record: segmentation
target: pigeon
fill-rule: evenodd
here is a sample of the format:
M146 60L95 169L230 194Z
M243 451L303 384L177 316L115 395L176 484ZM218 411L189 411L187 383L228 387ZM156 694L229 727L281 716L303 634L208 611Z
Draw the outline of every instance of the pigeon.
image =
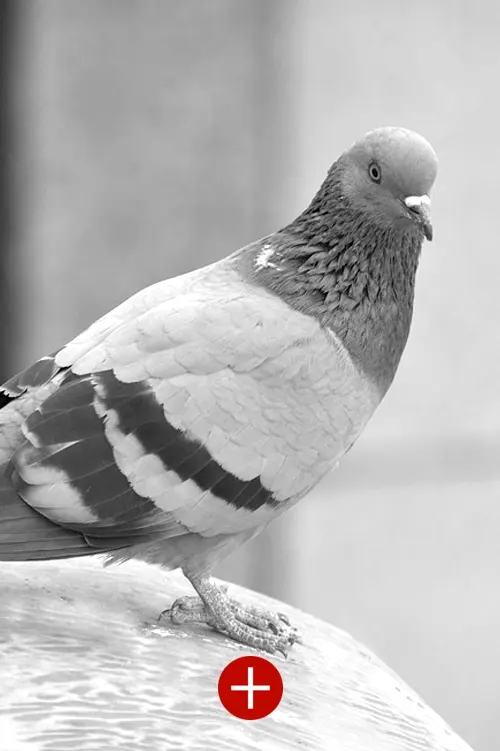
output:
M336 160L309 206L287 226L206 267L148 286L105 315L70 342L4 383L0 393L0 561L28 561L105 554L107 563L137 559L171 570L180 568L197 594L180 598L161 615L175 624L202 623L251 648L287 655L298 634L284 615L238 603L211 575L214 565L305 496L339 461L357 439L392 382L408 337L411 322L416 272L424 238L433 239L429 195L437 174L436 153L423 137L399 126L371 130Z

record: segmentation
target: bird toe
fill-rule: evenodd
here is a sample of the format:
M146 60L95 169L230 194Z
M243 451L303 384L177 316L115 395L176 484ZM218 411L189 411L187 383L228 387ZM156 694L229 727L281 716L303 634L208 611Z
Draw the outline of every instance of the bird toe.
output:
M182 625L188 623L209 623L209 616L203 602L199 597L193 596L185 596L176 599L170 608L161 612L157 620L168 620L177 625Z

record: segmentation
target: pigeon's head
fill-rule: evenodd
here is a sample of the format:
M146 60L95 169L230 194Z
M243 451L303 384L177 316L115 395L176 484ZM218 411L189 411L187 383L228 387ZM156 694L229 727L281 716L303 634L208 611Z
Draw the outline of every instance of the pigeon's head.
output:
M354 208L368 213L383 226L396 225L411 231L416 229L428 239L432 239L432 230L429 195L437 173L437 157L431 146L423 137L412 131L398 127L384 127L369 132L352 146L340 159L342 192Z

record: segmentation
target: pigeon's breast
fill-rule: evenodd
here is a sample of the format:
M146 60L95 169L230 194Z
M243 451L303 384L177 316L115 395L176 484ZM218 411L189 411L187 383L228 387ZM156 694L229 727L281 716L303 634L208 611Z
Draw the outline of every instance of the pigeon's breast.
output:
M333 330L318 326L318 332L304 348L302 366L290 383L290 399L295 405L290 412L292 416L287 440L291 443L290 435L294 432L295 448L301 455L312 481L310 486L299 491L297 498L301 497L338 463L360 435L381 400L381 394L377 385L360 369Z

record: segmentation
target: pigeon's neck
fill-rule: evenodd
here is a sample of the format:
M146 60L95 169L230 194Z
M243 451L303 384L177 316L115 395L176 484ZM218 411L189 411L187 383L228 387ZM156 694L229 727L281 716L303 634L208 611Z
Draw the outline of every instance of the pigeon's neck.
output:
M354 213L337 201L335 216L330 216L326 208L313 202L310 207L290 225L247 249L246 256L247 278L277 294L295 309L317 318L324 327L332 330L341 340L355 361L384 394L394 376L407 340L412 316L415 277L422 240L419 233L398 228L376 226L364 215Z

